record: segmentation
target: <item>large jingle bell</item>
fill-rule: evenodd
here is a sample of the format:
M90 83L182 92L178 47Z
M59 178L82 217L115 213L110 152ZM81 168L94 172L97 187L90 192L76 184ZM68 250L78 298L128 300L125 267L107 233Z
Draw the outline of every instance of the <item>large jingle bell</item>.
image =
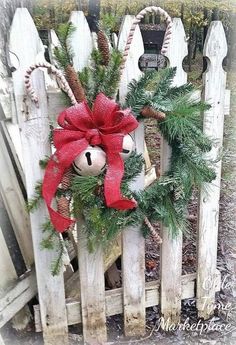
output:
M97 176L102 173L105 169L106 165L106 154L100 147L96 146L88 146L86 150L84 150L81 154L77 156L73 163L73 167L77 174L83 176Z
M123 141L122 152L120 154L123 159L124 160L125 160L130 157L131 154L134 148L134 141L132 137L130 137L132 136L128 134L124 136Z

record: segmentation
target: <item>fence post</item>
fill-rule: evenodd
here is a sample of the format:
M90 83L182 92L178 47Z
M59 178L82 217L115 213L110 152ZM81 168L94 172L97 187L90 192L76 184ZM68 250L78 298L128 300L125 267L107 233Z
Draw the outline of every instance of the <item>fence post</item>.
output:
M29 101L23 102L25 93L24 86L24 75L27 68L35 62L36 57L40 51L42 45L35 26L29 12L24 8L18 8L14 16L10 33L10 49L17 59L18 63L13 74L14 94L15 92L17 114L22 130L21 135L23 151L25 176L27 192L29 199L33 195L36 182L42 180L43 172L40 168L38 163L40 159L50 154L49 132L49 122L47 114L47 98L44 79L43 72L39 71L34 72L32 79L34 87L39 97L39 108ZM63 274L62 269L58 276L53 277L50 270L50 262L55 259L57 254L53 251L42 251L40 248L40 243L42 239L42 224L48 216L45 205L41 204L35 212L30 214L31 225L34 253L38 288L38 292L45 345L51 345L56 343L59 345L67 344L68 340L67 335L67 322Z
M141 335L145 333L145 241L140 231L140 227L130 227L124 230L122 247L123 251L122 256L122 277L123 291L124 313L124 330L126 336ZM138 66L138 61L140 57L144 52L143 41L139 27L137 27L135 33L121 81L119 91L120 101L123 103L127 92L127 86L132 79L138 79L142 74ZM133 16L125 16L121 28L118 40L118 48L123 51L133 19ZM144 127L143 123L140 123L138 128L134 133L135 144L137 153L144 153ZM134 190L140 190L144 188L144 169L142 173L130 187Z
M178 323L180 318L181 306L181 285L182 263L182 234L179 234L177 238L172 239L169 234L169 229L162 225L162 236L163 242L161 246L161 260L160 264L161 270L161 288L160 292L161 296L160 300L161 306L161 312L165 320L169 319L171 323ZM169 67L177 67L177 71L173 83L173 85L179 86L187 82L187 75L182 66L183 59L187 54L187 43L183 25L180 18L173 18L173 31L167 53L165 55L169 61ZM171 149L167 142L162 137L161 150L161 173L163 174L169 169L169 162L171 155Z
M198 260L197 283L197 305L199 317L206 319L210 317L214 309L215 295L214 283L216 278L217 245L218 233L219 207L221 171L222 164L220 160L215 166L216 178L212 183L203 186L200 192L199 213L198 244ZM219 21L213 21L209 28L206 39L203 52L204 56L208 58L208 67L203 76L203 100L211 105L211 109L204 113L203 131L210 138L214 140L213 148L207 156L212 160L216 160L222 148L223 142L224 114L224 103L226 83L226 74L222 67L223 60L227 53L227 43L222 23Z

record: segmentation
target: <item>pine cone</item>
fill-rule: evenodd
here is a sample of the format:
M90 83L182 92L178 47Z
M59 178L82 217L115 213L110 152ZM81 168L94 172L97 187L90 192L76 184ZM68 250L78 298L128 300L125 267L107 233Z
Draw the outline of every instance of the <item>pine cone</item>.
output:
M164 120L166 117L165 113L164 113L160 111L156 110L150 106L146 106L140 111L142 112L140 112L142 116L149 118L154 118L158 120Z
M61 181L61 186L63 190L65 190L69 189L71 184L71 180L73 176L73 173L71 168L67 170L64 174Z
M85 98L85 93L81 83L77 74L73 66L72 65L68 65L65 70L65 72L66 78L72 90L77 101L78 102L82 102Z
M97 36L97 38L98 48L102 55L103 61L103 65L107 66L109 62L110 58L110 56L108 40L104 32L100 30L99 29Z
M57 209L60 214L65 217L70 217L70 202L66 197L62 196L57 200Z

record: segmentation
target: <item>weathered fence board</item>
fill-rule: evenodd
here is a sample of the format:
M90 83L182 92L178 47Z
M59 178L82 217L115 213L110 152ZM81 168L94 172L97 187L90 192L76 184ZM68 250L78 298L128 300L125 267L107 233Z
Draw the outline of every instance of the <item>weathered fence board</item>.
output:
M12 164L6 144L6 137L5 139L2 123L0 123L0 172L1 170L0 179L0 191L11 222L13 228L20 247L27 267L31 266L33 262L33 252L31 234L29 221L29 217L26 211L25 205L25 201L23 197L21 189L18 181L16 173Z
M127 336L137 335L141 335L145 333L145 273L145 242L140 231L140 227L130 227L124 230L123 236L122 249L122 280L123 288L124 310L124 331ZM134 35L126 65L122 75L119 90L119 97L121 102L123 103L128 89L127 87L131 80L134 79L138 80L142 74L138 66L138 61L140 57L144 52L143 41L139 27L137 25ZM133 16L125 16L120 31L118 41L118 48L123 51L133 19ZM134 140L137 153L144 153L144 127L143 123L140 123L138 128L134 133ZM131 188L134 190L140 190L144 189L144 170L132 185Z
M76 71L81 71L84 67L88 65L89 60L93 47L92 36L86 19L82 11L73 11L70 18L70 22L72 23L76 30L72 33L70 40L71 48L74 53L73 60L73 64Z
M2 293L3 289L4 289L14 281L17 277L15 269L8 250L2 231L1 227L0 230L0 251L1 255L0 266L0 274L1 278L0 283L0 296Z
M5 324L33 298L37 293L37 287L35 271L28 272L26 276L16 280L16 274L15 276L14 283L11 283L7 289L5 290L3 295L1 295L0 302L0 313L1 317L0 322L0 328ZM2 254L1 257L2 259Z
M162 240L160 262L161 266L161 312L165 319L169 319L173 323L178 323L180 318L181 306L181 284L182 262L182 236L181 232L175 239L171 238L168 228L162 225ZM185 38L185 34L182 22L179 18L173 18L173 30L170 43L167 51L165 55L168 58L170 67L177 67L176 75L173 82L174 85L179 86L187 82L187 76L182 67L183 58L187 55L187 43ZM171 150L167 142L162 139L161 150L161 173L163 174L169 169L169 162L171 155Z
M11 49L19 59L19 64L18 68L13 75L14 90L16 98L16 104L19 122L22 127L22 142L27 192L29 199L34 193L35 184L42 179L43 173L39 166L38 161L50 153L49 134L49 123L47 115L47 99L43 72L39 71L34 72L33 79L33 84L39 97L39 108L29 102L24 101L24 106L22 109L22 105L24 98L24 75L27 68L34 63L40 47L40 40L36 29L31 17L26 9L17 9L13 21L10 34L10 43ZM63 345L67 343L67 322L65 308L65 303L63 273L61 272L57 277L52 276L50 270L50 262L55 259L57 254L53 251L46 251L42 253L40 247L40 243L42 239L42 231L41 227L47 216L45 205L40 205L38 209L30 215L33 242L37 279L39 300L41 307L41 316L44 332L45 345L50 345L55 343ZM24 38L24 40L19 38L19 35Z
M119 99L121 103L123 103L128 90L128 85L132 79L138 79L143 74L139 68L138 63L140 57L144 52L144 47L142 38L140 30L137 25L134 35L127 60L126 62L125 69L123 72L119 86ZM120 30L118 38L118 49L122 51L124 50L127 39L132 23L134 16L126 15L123 20Z
M199 317L206 319L212 315L214 308L215 296L215 292L212 288L215 279L216 269L217 249L218 229L221 176L221 169L222 163L220 159L216 165L216 178L211 184L207 184L202 188L200 193L199 214L198 251L198 268L197 291L197 305ZM222 148L223 142L224 114L225 93L226 83L226 74L222 67L223 60L227 53L227 43L222 23L218 20L211 23L206 39L203 53L208 59L208 68L203 77L203 99L211 105L211 109L204 113L204 121L203 125L204 133L209 137L215 141L212 150L207 156L215 162Z
M103 343L107 339L106 325L105 302L105 286L104 275L103 252L101 248L97 248L94 253L89 253L87 247L87 241L82 222L77 222L78 230L78 240L79 246L78 250L80 282L81 309L83 324L83 331L84 341L90 344L97 343Z
M84 224L82 220L77 221L78 241L78 251L79 273L80 289L79 293L81 298L81 309L83 324L83 333L84 341L88 343L92 343L96 342L101 343L105 341L107 337L106 328L105 301L105 290L104 269L103 252L101 248L96 249L94 253L89 253L87 245L86 233L83 229ZM91 33L86 19L82 11L72 13L70 20L76 29L72 35L70 41L71 47L73 54L73 63L74 67L77 71L81 71L83 67L88 65L91 52L93 46Z

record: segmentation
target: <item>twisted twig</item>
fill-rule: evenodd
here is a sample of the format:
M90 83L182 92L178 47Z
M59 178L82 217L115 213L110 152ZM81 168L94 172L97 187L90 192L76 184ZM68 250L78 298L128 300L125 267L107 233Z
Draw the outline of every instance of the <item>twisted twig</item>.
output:
M145 223L149 229L149 230L151 234L151 235L156 242L157 243L162 243L162 239L158 233L156 231L146 216L144 219L144 221Z
M124 48L123 58L121 66L121 74L123 72L128 55L133 38L136 27L140 22L143 17L148 13L153 13L158 14L164 16L167 26L165 34L161 51L161 54L165 54L167 50L170 40L172 32L172 22L171 18L167 12L161 8L155 6L145 7L142 11L141 10L138 14L134 19L133 23L130 30L126 43L125 50Z
M50 72L55 75L61 87L68 95L70 99L72 104L74 105L77 103L74 95L71 89L62 72L59 70L54 66L49 63L45 62L41 62L43 63L37 63L29 67L26 72L24 80L27 93L29 94L32 101L36 103L36 106L38 106L38 98L30 80L31 75L34 70L41 67L49 69Z

